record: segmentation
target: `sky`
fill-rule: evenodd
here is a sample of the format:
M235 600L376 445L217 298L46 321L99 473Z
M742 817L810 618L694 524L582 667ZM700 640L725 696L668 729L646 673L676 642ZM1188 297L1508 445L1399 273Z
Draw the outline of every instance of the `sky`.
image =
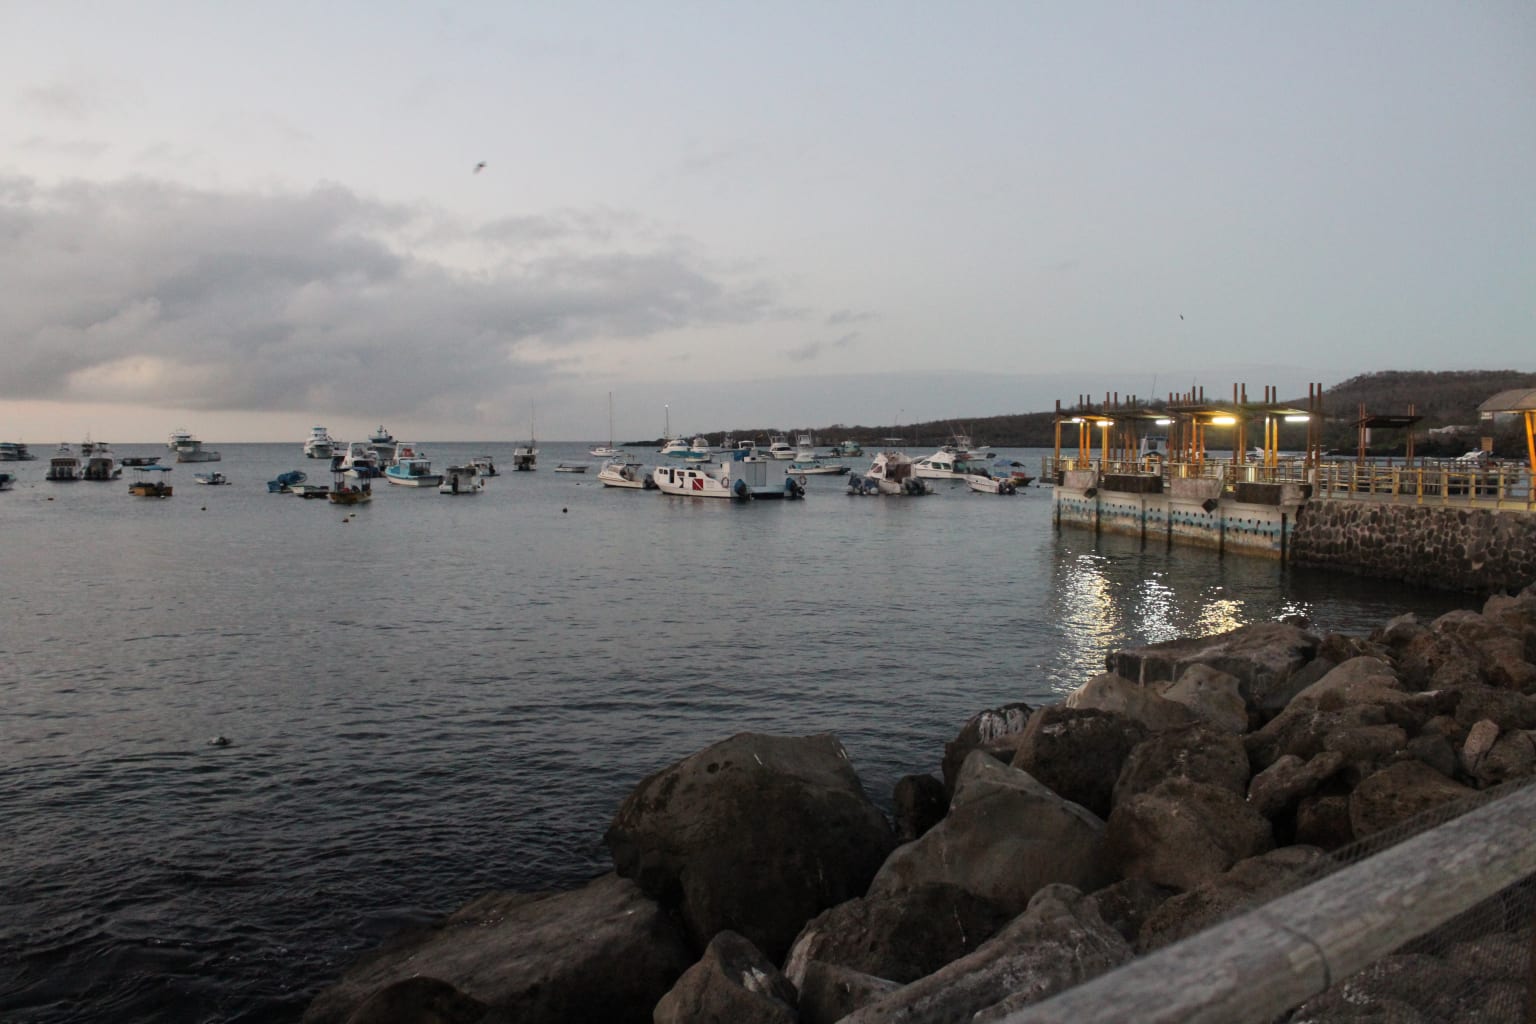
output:
M149 442L184 427L207 441L302 441L317 423L348 440L379 426L418 440L606 440L610 397L618 440L762 426L890 425L1045 410L1087 395L1278 389L1284 399L1376 369L1536 369L1536 4L1510 2L833 2L289 3L0 1L0 440Z

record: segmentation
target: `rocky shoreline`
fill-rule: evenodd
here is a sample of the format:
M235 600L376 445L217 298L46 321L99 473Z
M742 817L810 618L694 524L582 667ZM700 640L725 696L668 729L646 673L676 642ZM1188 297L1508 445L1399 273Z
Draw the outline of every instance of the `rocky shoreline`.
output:
M303 1019L311 1024L512 1021L910 1022L993 1020L1199 930L1320 865L1330 852L1498 784L1536 776L1536 586L1427 622L1403 615L1364 637L1312 634L1301 622L1261 622L1215 637L1177 640L1110 654L1106 669L1056 706L1013 705L977 713L945 747L940 775L909 775L896 785L891 821L870 800L836 738L736 735L649 776L624 800L604 838L616 869L573 892L486 894L432 927L405 934L357 963L313 1001ZM1438 956L1390 957L1296 1009L1291 1021L1525 1020L1532 937L1528 912ZM1405 993L1405 971L1437 980Z

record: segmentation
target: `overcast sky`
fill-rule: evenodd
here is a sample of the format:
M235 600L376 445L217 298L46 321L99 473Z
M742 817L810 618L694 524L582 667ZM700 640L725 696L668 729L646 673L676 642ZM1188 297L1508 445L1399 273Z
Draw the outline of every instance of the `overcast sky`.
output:
M757 425L888 424L1038 410L1086 393L1279 387L1283 398L1372 369L1536 368L1536 3L1510 2L1078 3L961 2L587 3L109 3L0 1L0 439L153 441L182 426L209 440L303 440L314 423L353 439L379 424L409 438L499 440L604 438L611 391L619 439Z

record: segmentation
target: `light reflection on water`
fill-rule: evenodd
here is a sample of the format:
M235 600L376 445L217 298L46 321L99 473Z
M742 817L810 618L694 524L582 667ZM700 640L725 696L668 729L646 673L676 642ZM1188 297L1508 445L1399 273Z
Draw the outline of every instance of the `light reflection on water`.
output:
M571 885L608 867L600 836L618 802L645 774L737 731L837 732L873 798L884 804L901 774L937 770L943 744L975 710L1015 700L1052 701L1101 670L1111 649L1300 612L1322 629L1364 632L1404 608L1442 611L1460 602L1350 578L1282 572L1274 563L1052 529L1048 489L1003 498L947 489L924 500L848 498L837 478L812 478L807 502L735 505L602 489L584 476L505 473L479 498L450 498L388 486L353 518L327 504L265 493L264 480L303 464L294 446L219 445L233 487L200 488L179 477L168 502L128 498L125 484L46 485L32 463L0 504L9 557L0 602L0 802L10 818L0 872L0 1018L33 1020L288 1019L359 950L401 925L490 889ZM426 446L442 464L486 446ZM546 445L545 463L582 458L579 446Z

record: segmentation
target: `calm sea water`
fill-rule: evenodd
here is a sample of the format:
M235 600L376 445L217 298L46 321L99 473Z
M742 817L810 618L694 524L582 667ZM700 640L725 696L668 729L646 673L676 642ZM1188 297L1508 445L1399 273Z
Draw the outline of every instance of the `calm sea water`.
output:
M358 954L402 926L452 909L485 890L576 885L610 866L599 838L622 797L646 774L738 731L839 734L872 797L883 805L901 774L937 770L943 746L973 711L1013 700L1050 702L1098 671L1112 648L1304 612L1319 629L1363 633L1404 609L1434 614L1463 604L1456 598L1337 576L1286 572L1270 562L1053 529L1048 489L995 498L952 489L922 500L846 497L840 478L812 478L806 502L725 503L604 489L589 475L553 474L555 462L584 459L584 446L545 444L538 473L510 473L510 445L426 445L437 466L490 450L504 469L483 496L459 499L377 483L375 501L354 511L267 492L264 481L289 468L330 479L294 445L224 445L217 466L178 466L171 500L130 498L125 483L47 484L44 460L19 466L20 484L0 497L4 584L0 594L0 1017L8 1021L277 1021L297 1019L308 1000ZM232 486L195 486L192 472L220 468ZM117 455L163 453L163 447L119 446ZM1040 452L1010 452L1036 468Z

